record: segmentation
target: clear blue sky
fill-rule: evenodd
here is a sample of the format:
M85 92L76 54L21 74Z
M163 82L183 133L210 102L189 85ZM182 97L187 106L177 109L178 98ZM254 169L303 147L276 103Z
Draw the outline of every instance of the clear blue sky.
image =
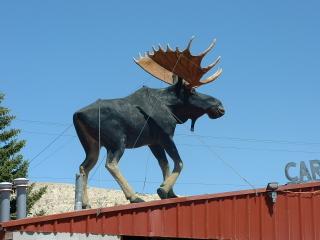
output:
M217 38L217 47L207 57L204 63L211 63L217 56L222 55L221 67L225 71L220 79L199 90L218 98L225 104L226 116L217 120L210 120L205 116L196 123L195 134L203 137L191 136L189 122L177 128L175 139L185 164L183 171L175 188L177 193L186 195L226 191L251 188L221 160L225 161L255 186L265 186L269 181L287 182L284 175L285 163L319 159L320 151L319 75L320 63L320 2L308 1L154 1L0 1L0 90L6 94L5 104L17 118L13 126L22 129L21 139L27 139L27 145L23 151L26 158L30 160L36 156L61 133L72 121L73 112L99 98L107 99L126 96L142 86L161 87L166 86L146 73L133 62L132 57L151 49L151 45L168 43L173 46L185 47L190 36L195 35L192 52L196 54L207 47L213 38ZM80 164L84 158L84 153L72 127L48 148L31 162L30 177L32 181L72 182ZM120 167L137 192L154 193L161 180L161 173L156 161L146 147L134 150L127 150L121 161ZM103 149L94 175L90 182L91 185L109 188L119 188L104 168L105 154ZM211 149L202 146L204 141ZM147 181L144 189L143 184L146 175Z

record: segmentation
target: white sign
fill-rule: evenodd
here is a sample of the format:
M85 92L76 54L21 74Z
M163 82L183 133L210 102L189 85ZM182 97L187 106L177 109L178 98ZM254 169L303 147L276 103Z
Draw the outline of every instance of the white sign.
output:
M301 161L298 165L294 162L289 162L285 167L285 173L286 177L290 182L291 183L295 183L304 182L315 181L320 180L320 160L310 160L308 165L303 161Z

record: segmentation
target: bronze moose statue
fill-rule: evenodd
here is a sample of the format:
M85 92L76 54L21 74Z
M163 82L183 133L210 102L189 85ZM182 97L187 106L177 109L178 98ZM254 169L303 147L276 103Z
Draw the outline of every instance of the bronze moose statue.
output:
M225 111L221 102L217 99L195 91L196 87L215 81L223 72L219 68L213 75L204 80L200 80L202 76L219 63L220 57L213 63L206 67L201 68L201 62L204 57L215 45L215 39L204 52L195 56L190 53L191 39L186 49L180 51L177 47L175 51L168 46L166 50L160 47L141 56L135 62L146 71L155 77L171 85L162 89L155 89L143 87L127 97L108 100L99 100L77 111L73 116L74 125L78 136L86 154L86 158L80 166L80 172L83 176L83 189L82 208L90 208L87 192L87 183L89 172L97 162L101 146L107 149L107 157L105 166L120 186L128 200L132 203L142 202L143 200L139 198L120 171L118 164L126 148L136 148L147 145L159 163L163 177L163 182L157 190L158 195L162 199L177 197L172 189L182 169L183 164L173 139L176 125L184 123L191 118L191 127L193 131L195 121L205 113L212 119L218 118L224 115ZM171 173L166 154L174 161L174 167Z

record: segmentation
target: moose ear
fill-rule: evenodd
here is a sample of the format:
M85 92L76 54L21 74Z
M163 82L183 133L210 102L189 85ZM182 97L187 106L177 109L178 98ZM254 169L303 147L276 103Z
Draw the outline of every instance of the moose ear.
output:
M179 95L181 90L183 86L183 79L180 77L176 75L173 75L173 81L175 84L175 86L176 94Z

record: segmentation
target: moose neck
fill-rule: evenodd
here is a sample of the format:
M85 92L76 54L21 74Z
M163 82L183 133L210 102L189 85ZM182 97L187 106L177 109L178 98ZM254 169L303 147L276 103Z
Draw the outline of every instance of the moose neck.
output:
M186 122L189 119L193 120L194 123L197 118L198 118L204 114L205 112L198 109L188 104L187 105L187 101L177 94L176 90L174 86L170 86L162 91L163 93L161 97L161 98L164 103L170 110L172 114L175 118L177 120L177 124L181 124Z

